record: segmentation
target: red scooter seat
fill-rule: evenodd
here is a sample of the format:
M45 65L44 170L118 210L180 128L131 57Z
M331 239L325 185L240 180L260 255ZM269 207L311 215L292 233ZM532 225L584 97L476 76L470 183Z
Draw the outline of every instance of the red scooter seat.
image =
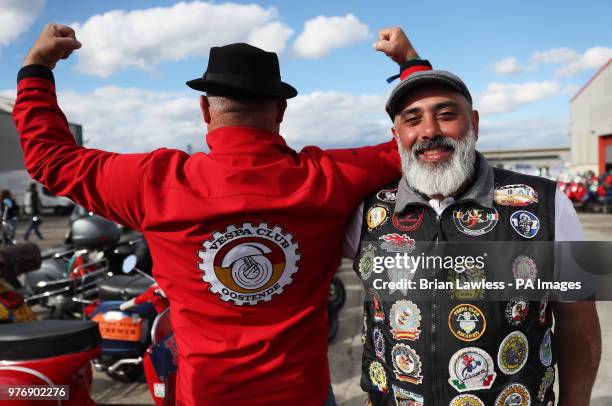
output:
M136 297L147 290L154 282L150 279L140 275L135 276L127 275L116 275L99 283L99 297L102 301L111 300L115 300L126 301Z
M46 358L89 350L98 346L102 341L97 323L91 321L71 320L40 320L31 322L4 324L0 329L0 361L17 361Z

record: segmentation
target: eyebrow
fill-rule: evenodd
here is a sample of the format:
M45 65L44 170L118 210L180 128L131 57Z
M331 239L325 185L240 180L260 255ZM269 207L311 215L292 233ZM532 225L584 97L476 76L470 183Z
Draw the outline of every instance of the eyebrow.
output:
M448 101L442 102L435 105L434 108L435 111L441 110L445 108L460 108L459 104L453 101ZM401 113L401 117L404 118L409 115L414 114L422 113L423 109L419 107L415 107L402 111Z

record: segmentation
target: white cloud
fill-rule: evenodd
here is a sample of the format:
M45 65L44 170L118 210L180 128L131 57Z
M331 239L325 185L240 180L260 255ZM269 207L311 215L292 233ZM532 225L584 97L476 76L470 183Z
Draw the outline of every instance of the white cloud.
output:
M85 74L107 77L117 70L132 67L152 72L156 65L165 61L175 61L193 57L207 56L211 47L234 42L245 42L250 40L275 50L283 50L291 32L290 28L281 23L273 21L279 17L276 9L272 7L265 9L256 4L244 5L232 3L215 4L196 1L188 3L181 2L171 6L129 11L115 10L92 16L85 22L72 24L83 47L77 53L79 71Z
M567 95L573 96L580 90L580 86L578 84L572 83L573 84L569 84L565 85L561 91L562 94Z
M0 0L0 46L4 46L8 45L16 39L23 33L28 30L30 26L37 18L44 6L46 0Z
M480 112L484 114L490 114L508 112L513 111L527 104L556 95L560 90L559 83L552 81L548 81L538 82L532 81L530 82L513 84L501 83L489 83L484 91L477 100L476 104Z
M561 48L553 48L548 50L542 51L535 51L532 56L532 58L535 63L556 64L568 62L573 60L579 56L576 50L564 47Z
M348 14L343 17L334 16L334 17L319 16L305 22L303 31L298 37L293 45L293 51L297 56L305 58L320 58L329 54L332 50L365 40L370 36L368 27L352 14Z
M501 149L511 149L545 147L564 146L570 145L569 128L569 120L565 118L543 117L533 117L531 118L525 118L506 120L497 120L489 119L481 120L479 138L477 144L478 150L485 151Z
M568 77L585 70L602 67L612 56L612 48L597 46L588 49L581 55L576 57L570 61L564 66L555 71L555 74L562 77Z
M513 57L509 57L496 62L495 62L493 67L497 75L503 75L521 73L528 71L528 68L520 67L518 64L517 58Z
M283 23L276 21L263 26L254 28L250 34L247 42L252 45L263 49L267 51L280 53L284 50L287 40L293 35L294 31Z

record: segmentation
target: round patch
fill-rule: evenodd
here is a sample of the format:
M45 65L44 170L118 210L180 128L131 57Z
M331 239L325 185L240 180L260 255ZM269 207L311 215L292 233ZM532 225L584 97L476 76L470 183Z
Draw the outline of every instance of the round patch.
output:
M416 231L421 225L423 221L425 213L425 209L421 209L402 216L398 216L394 213L392 216L392 223L395 228L401 231L410 232Z
M521 331L514 331L505 337L500 346L497 359L499 369L506 375L511 375L520 371L526 363L528 358L528 342L526 337Z
M507 303L505 312L506 318L510 325L517 326L521 324L525 319L527 315L529 308L529 302L524 298L520 297L511 300Z
M534 260L527 256L521 255L517 256L513 262L512 271L515 279L528 280L534 281L537 276L537 267Z
M464 206L453 211L453 218L456 228L463 233L472 236L479 236L489 232L495 227L499 219L499 215L496 209L489 209L485 208Z
M400 300L393 304L390 311L389 322L392 329L392 335L395 340L418 340L420 332L421 313L416 304L408 300Z
M524 210L520 210L513 213L510 217L510 223L513 229L521 236L529 239L535 237L540 228L540 222L537 216L530 212Z
M388 386L386 373L384 367L377 361L375 361L370 364L369 369L369 373L370 379L374 387L381 392L386 393L388 392Z
M449 406L485 406L483 402L479 398L474 395L468 394L463 394L455 397L451 400Z
M542 364L547 367L551 366L552 362L553 355L552 351L551 332L550 327L546 332L541 343L539 351L539 357Z
M374 328L373 333L373 340L375 352L376 356L383 361L385 360L385 354L384 356L385 348L385 341L382 333L380 329L381 328Z
M381 190L376 194L376 198L384 202L386 202L391 203L396 201L397 192L398 188L393 188L395 189L385 189Z
M379 204L375 204L367 211L366 221L368 229L371 232L378 228L388 220L389 214L389 208L385 205Z
M459 350L452 356L449 365L449 373L450 377L448 381L457 391L461 392L485 389L489 389L493 383L496 377L493 361L489 354L480 348L472 347L467 347Z
M396 344L391 351L391 356L395 374L397 379L415 384L420 384L422 380L421 370L422 366L420 358L414 350L410 346L403 344Z
M460 282L461 286L469 286L469 282L484 282L486 279L486 273L484 268L471 267L466 269L462 272L458 272L454 271L448 272L447 281L451 283L453 288L450 293L451 299L456 300L480 300L484 299L485 289L483 288L463 289L457 287L457 280Z
M495 402L495 406L531 406L531 397L528 390L524 385L516 383L512 383L504 388L504 390L500 393Z
M448 319L448 326L454 336L460 340L468 342L475 341L483 335L486 329L486 319L482 311L476 306L469 304L461 304L456 306L450 311Z
M407 406L424 406L424 400L423 396L396 386L392 384L393 393L396 405Z
M365 310L363 313L363 324L362 328L361 337L362 344L365 344L367 337L367 314Z
M538 202L538 196L535 190L530 186L523 184L515 184L513 185L506 185L495 189L494 194L494 200L496 204L507 206L527 206Z
M553 367L548 367L545 373L539 388L538 392L537 397L540 402L543 402L545 398L546 392L550 386L554 383L555 377L555 371Z
M240 226L229 225L224 232L216 232L212 234L212 239L203 242L204 249L200 250L198 254L202 261L199 265L199 269L203 272L202 280L210 284L209 290L217 295L225 302L233 301L237 305L249 304L254 305L261 301L270 301L273 295L282 293L284 287L292 282L292 275L298 271L297 263L300 258L298 252L298 244L292 241L293 237L288 233L284 233L280 227L269 228L265 222L255 226L249 223L245 223Z
M369 244L367 247L362 250L362 255L359 261L358 267L360 276L362 280L367 280L371 276L373 269L375 253L375 249L373 245Z
M368 291L371 297L373 309L373 317L376 322L384 322L385 316L382 301L380 297L374 288L370 288Z

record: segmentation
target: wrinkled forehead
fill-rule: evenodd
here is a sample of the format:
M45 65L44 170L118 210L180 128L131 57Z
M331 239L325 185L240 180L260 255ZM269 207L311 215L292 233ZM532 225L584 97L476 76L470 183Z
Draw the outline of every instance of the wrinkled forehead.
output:
M434 109L439 105L446 103L455 105L459 107L462 113L467 114L472 111L472 107L464 95L452 87L436 83L427 83L412 89L402 100L396 116L401 115L403 111L414 108L425 109Z

